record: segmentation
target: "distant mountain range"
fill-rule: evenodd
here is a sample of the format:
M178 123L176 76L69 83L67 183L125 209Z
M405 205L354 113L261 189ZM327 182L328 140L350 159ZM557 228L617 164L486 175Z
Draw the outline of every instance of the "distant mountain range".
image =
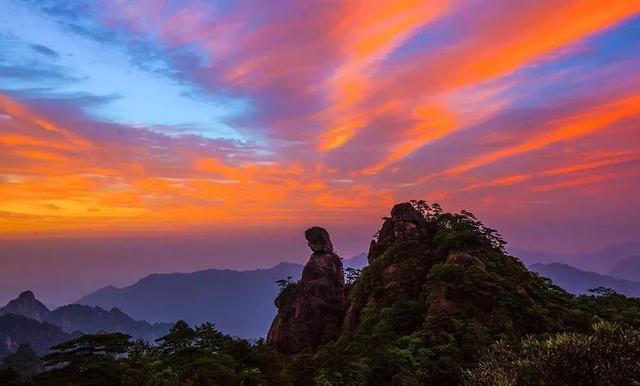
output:
M530 265L540 263L546 264L551 263L559 263L572 265L586 271L608 274L629 280L640 281L640 242L630 242L621 244L607 246L599 251L592 253L587 253L565 254L542 252L516 248L509 248L509 252L523 261L526 265ZM623 273L626 267L622 268L615 268L620 264L634 256L637 262L633 264L634 268L630 271Z
M109 309L116 307L134 318L157 322L173 322L182 318L191 324L209 321L228 334L249 338L264 337L276 312L273 301L279 291L275 281L290 276L295 279L299 278L303 265L291 263L281 263L271 268L245 271L211 269L189 273L152 274L125 288L105 287L81 298L75 303ZM607 287L629 296L640 297L640 282L619 278L625 274L629 277L640 277L640 257L621 260L612 270L618 277L576 268L568 264L554 262L554 256L559 256L563 260L587 262L586 266L597 266L604 271L611 260L618 256L630 253L640 244L626 244L622 246L609 247L591 255L548 255L532 253L522 258L525 262L538 259L547 262L530 264L530 269L550 279L559 286L575 294L588 294L588 290L597 287ZM344 261L345 267L361 268L368 263L364 253Z
M85 305L75 304L59 307L52 311L35 298L34 294L30 291L26 291L0 309L0 316L17 315L47 325L59 328L61 333L69 334L109 332L123 332L134 337L152 341L166 334L172 324L162 323L151 324L145 321L135 320L116 308L111 308L109 312L99 307L92 307ZM8 331L0 330L0 333L8 334ZM32 323L35 330L37 325ZM13 336L13 340L18 339L12 335L7 336Z
M640 254L621 260L613 266L609 272L610 275L624 279L640 281Z
M199 324L207 321L215 323L218 328L228 334L248 338L264 337L276 312L273 302L279 291L276 280L291 277L296 280L300 277L303 266L295 263L281 263L271 268L246 271L211 269L188 273L152 274L127 287L121 288L110 286L98 290L79 299L76 303L93 306L97 306L107 309L116 307L134 318L155 322L174 322L181 319L193 324ZM345 267L360 268L367 264L366 253L344 260Z
M209 321L228 334L249 338L264 337L276 312L273 301L279 291L275 281L290 276L295 279L300 277L303 265L291 263L281 263L271 268L245 271L211 269L190 273L152 274L127 287L119 288L111 286L100 289L80 299L76 303L109 309L116 307L134 318L157 322L173 322L182 318L191 324ZM531 255L548 262L531 264L529 268L550 279L559 286L574 294L589 294L588 290L597 287L607 287L629 296L640 297L640 282L579 269L567 264L553 262L553 256L560 256L563 260L582 259L592 266L599 266L603 271L611 258L634 251L636 244L625 244L624 246L610 247L592 255L549 255L539 254L529 255L525 252L524 262L534 260ZM367 264L366 254L362 253L350 259L343 260L345 267L361 268ZM626 267L629 277L636 277L633 267L640 267L640 257L622 260L617 266Z
M599 287L604 287L613 289L619 293L634 297L640 297L640 282L626 280L614 277L581 270L567 264L555 263L545 264L539 263L528 266L529 269L539 274L552 280L555 284L568 291L575 294L589 294L588 290Z

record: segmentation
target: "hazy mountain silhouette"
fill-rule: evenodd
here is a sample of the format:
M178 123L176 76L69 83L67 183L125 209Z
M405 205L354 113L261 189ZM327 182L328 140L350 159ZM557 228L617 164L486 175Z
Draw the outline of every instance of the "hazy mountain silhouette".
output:
M0 315L11 314L19 315L41 322L46 321L50 316L51 311L46 306L36 299L32 291L23 291L17 298L12 300L6 305L0 309Z
M620 278L633 281L640 281L640 254L632 256L616 263L609 272L610 275Z
M215 323L218 328L228 334L250 338L265 337L276 311L273 301L279 290L275 281L290 276L296 280L300 277L303 265L283 262L271 268L246 271L211 269L187 273L153 274L145 277L132 285L122 288L110 286L98 290L79 299L76 303L109 309L115 306L133 318L156 322L173 322L182 319L192 324L201 323L207 321ZM367 263L365 252L343 262L346 267L361 268Z
M62 306L51 311L37 299L31 291L24 291L16 298L0 309L0 315L17 315L40 322L46 322L56 326L66 333L80 332L89 334L103 332L123 332L134 337L152 341L166 333L172 325L164 323L153 324L140 320L135 320L116 308L112 308L108 311L103 308L77 304Z
M618 263L634 255L640 255L640 243L636 242L611 245L592 253L585 253L567 254L553 253L515 248L509 248L509 252L523 261L526 265L530 265L540 263L546 264L551 263L557 263L568 264L577 267L582 270L604 274L609 274L613 267ZM640 281L640 275L636 276Z
M566 264L557 263L543 264L539 263L529 266L529 269L541 275L550 279L557 285L571 293L578 294L589 294L588 290L599 287L604 287L613 289L618 292L629 296L640 297L640 282L631 281L587 271L581 270Z
M361 269L367 265L368 265L367 253L363 252L348 259L344 259L343 262L343 267L348 268Z

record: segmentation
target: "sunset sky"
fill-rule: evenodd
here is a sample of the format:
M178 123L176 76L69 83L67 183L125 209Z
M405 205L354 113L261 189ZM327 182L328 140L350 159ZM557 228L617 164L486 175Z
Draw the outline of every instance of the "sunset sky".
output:
M253 232L298 232L309 224L325 225L341 231L337 239L363 241L363 247L347 246L346 251L366 250L366 242L393 203L414 198L440 202L446 210L469 209L498 230L515 246L553 251L585 251L620 242L639 240L640 219L640 1L246 1L171 1L167 0L31 1L5 0L0 2L0 232L4 239L28 239L46 246L45 240L61 238L95 238L189 234L240 240ZM235 266L222 260L211 265Z

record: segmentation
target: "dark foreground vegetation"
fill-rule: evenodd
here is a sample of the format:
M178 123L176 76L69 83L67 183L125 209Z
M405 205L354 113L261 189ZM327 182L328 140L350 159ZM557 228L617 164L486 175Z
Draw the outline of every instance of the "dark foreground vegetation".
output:
M520 261L505 253L503 239L468 212L448 213L422 202L412 202L421 218L408 220L406 216L386 218L370 249L368 266L359 273L351 272L345 288L344 324L327 331L319 345L304 347L296 353L280 354L262 341L252 343L226 336L209 324L192 327L180 321L155 345L132 340L125 334L86 335L54 347L41 361L25 347L4 360L0 384L209 385L531 385L631 385L640 383L640 299L630 298L602 288L587 296L574 296L526 269ZM281 283L286 298L297 290L297 285L286 280Z

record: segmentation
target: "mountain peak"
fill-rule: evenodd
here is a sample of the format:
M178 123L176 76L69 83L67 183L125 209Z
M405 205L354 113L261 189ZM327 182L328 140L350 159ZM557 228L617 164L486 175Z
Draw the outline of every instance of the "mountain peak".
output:
M17 299L23 301L32 301L36 300L35 296L33 292L29 290L20 293Z
M289 270L298 268L302 269L302 264L284 261L280 262L273 266L265 269L266 270L285 270L285 269Z
M24 316L41 322L46 321L51 311L43 304L35 298L34 292L28 290L23 292L15 299L11 301L4 307L0 309L0 315L9 314L9 313Z

